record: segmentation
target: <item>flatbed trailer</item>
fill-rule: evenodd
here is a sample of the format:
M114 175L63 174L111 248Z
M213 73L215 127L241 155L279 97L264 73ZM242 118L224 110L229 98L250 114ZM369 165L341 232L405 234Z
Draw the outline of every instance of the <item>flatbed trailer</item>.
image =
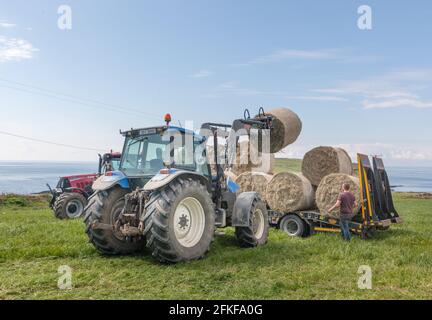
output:
M358 154L358 172L360 183L360 188L361 210L349 223L351 232L360 236L364 239L372 237L377 230L386 230L393 224L403 223L403 219L399 215L394 207L389 181L382 159L375 156L371 158L374 160L372 166L367 155ZM290 212L279 212L269 209L269 222L271 226L281 229L291 236L304 237L320 232L329 232L340 233L340 218L331 216L325 213L321 213L317 210L309 210Z
M271 226L283 230L290 236L305 237L321 232L341 233L339 218L321 214L319 211L299 211L287 213L282 213L271 210L269 212L269 222ZM401 223L404 221L399 216L394 218L373 222L365 222L353 220L349 222L349 226L352 233L360 236L361 238L366 239L372 237L377 230L386 230L393 224Z

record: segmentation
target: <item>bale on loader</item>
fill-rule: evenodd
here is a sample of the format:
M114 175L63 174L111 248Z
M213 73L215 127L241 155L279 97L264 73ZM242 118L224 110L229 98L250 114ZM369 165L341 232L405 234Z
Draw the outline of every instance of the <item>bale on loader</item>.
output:
M325 215L327 214L334 217L339 217L340 213L338 208L331 212L328 212L328 209L336 203L338 196L341 192L343 183L348 183L350 186L350 190L355 196L357 202L359 206L355 208L354 213L358 213L360 208L360 187L358 178L347 174L334 173L326 176L322 180L317 189L316 194L316 200L317 206L321 213Z
M273 127L270 132L270 153L276 153L278 152L290 144L294 143L297 139L302 129L302 123L298 115L291 110L287 108L277 108L264 113L267 117L269 115L273 116L273 121L272 123ZM254 118L258 118L263 115L258 115Z
M306 153L302 162L302 173L314 186L318 186L323 178L328 175L334 173L353 174L352 162L347 152L340 148L321 146L322 147L317 147L311 150Z
M292 211L309 209L314 207L314 200L315 192L310 182L300 173L288 172L282 172L275 175L267 185L266 196L267 201L271 209L281 212L292 212Z
M240 192L246 192L253 191L257 192L260 196L262 200L266 201L266 189L268 184L272 178L272 175L256 172L246 172L241 174L241 175L237 177L236 182L240 188Z

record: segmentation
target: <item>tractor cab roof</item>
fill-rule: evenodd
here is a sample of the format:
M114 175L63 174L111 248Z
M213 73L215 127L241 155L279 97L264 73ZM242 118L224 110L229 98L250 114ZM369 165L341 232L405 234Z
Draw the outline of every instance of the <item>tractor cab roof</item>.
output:
M111 151L110 153L105 153L102 157L102 158L107 159L120 159L122 155L120 152L115 152Z
M192 135L199 140L205 140L205 137L202 136L191 130L180 127L174 126L168 126L164 125L166 126L161 126L149 127L137 129L133 129L126 131L120 131L121 134L126 137L137 137L146 135L150 135L158 133L161 134L165 132L169 132L172 131L173 133L178 132L182 134L190 134Z

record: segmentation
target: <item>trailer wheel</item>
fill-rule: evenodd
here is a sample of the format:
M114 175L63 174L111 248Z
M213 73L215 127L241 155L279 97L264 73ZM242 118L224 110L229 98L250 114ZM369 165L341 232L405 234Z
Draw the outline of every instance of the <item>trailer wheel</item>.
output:
M264 202L260 198L255 198L250 210L249 227L235 227L235 233L236 237L241 247L245 247L246 248L259 246L267 243L269 231L268 214L267 208Z
M96 248L99 252L105 255L115 255L130 254L136 252L145 248L145 239L142 237L135 237L131 239L127 239L121 234L113 230L101 229L94 228L94 223L100 223L114 226L115 221L121 212L124 206L124 197L127 192L126 190L119 188L114 188L114 189L97 193L90 198L89 203L85 210L86 210L84 221L86 225L86 232L89 238L89 240Z
M285 215L281 220L279 226L280 229L288 234L289 236L294 237L302 237L306 235L306 228L307 230L305 223L301 218L294 214L288 214L290 215Z
M163 188L152 193L146 205L144 220L144 235L146 236L147 244L155 258L161 262L172 263L195 260L203 257L209 249L214 236L215 228L215 216L214 207L209 193L206 186L199 181L191 179L180 178L171 182Z
M54 214L56 218L61 219L75 219L81 217L84 211L84 209L87 204L87 200L82 194L74 192L65 192L58 196L54 203L53 208Z

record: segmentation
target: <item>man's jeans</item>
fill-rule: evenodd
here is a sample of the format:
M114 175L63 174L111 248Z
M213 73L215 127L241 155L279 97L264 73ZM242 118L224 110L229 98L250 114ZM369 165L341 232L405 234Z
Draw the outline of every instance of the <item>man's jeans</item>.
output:
M345 218L341 217L340 221L341 233L344 240L349 241L350 241L351 237L350 231L349 228L349 223L351 219L347 218Z

